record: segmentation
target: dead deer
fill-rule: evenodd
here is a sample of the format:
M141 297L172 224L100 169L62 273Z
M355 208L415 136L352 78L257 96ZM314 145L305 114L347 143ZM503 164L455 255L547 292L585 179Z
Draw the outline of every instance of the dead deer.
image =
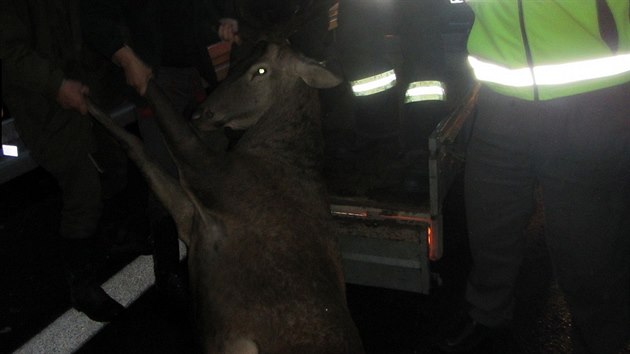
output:
M90 104L90 113L120 141L176 222L179 235L188 247L188 265L195 317L205 353L363 353L361 341L346 304L345 287L339 251L330 225L331 219L325 186L319 175L319 166L323 151L317 88L330 88L342 81L320 64L299 55L287 45L270 43L260 48L262 54L237 76L229 78L202 104L200 117L191 122L176 114L159 88L151 81L146 94L156 113L161 128L179 169L179 182L172 179L147 158L138 139L116 125L94 106ZM217 152L208 148L197 132L225 128L248 129L230 152Z

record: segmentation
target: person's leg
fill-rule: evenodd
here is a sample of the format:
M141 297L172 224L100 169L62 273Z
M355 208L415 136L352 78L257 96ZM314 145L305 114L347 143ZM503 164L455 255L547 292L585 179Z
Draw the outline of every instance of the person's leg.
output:
M395 7L390 4L385 4L377 0L345 0L340 2L339 13L339 24L336 30L336 45L337 57L345 78L353 88L352 105L354 120L354 132L357 137L357 141L355 149L362 150L380 140L393 138L397 138L399 133L399 116L400 90L395 81L395 63L390 57L395 41L385 36L392 33Z
M20 122L21 134L31 145L33 156L38 163L55 177L61 189L63 206L59 232L62 238L67 279L69 284L71 300L74 307L96 321L110 321L120 313L124 308L112 299L102 290L94 277L95 269L99 259L105 251L96 236L102 206L100 178L97 170L89 155L95 150L92 133L92 123L89 118L70 111L60 109L50 115L48 120L37 121L18 118Z
M555 133L545 137L541 135L539 168L544 200L547 240L559 283L566 296L578 336L583 340L591 353L617 353L630 337L630 105L630 85L559 100L550 106L545 118L555 123L548 125L546 131Z
M68 281L71 304L75 309L84 313L90 318L95 321L108 322L114 319L124 311L124 307L113 299L101 288L99 283L95 276L98 267L103 259L103 248L102 243L94 237L80 239L62 238L62 242L67 281Z
M452 335L438 345L443 352L466 352L497 341L509 333L509 325L512 319L514 304L514 288L524 254L524 233L535 206L534 190L535 182L529 156L527 120L532 107L528 102L513 99L482 89L479 98L477 115L467 152L465 172L465 199L470 247L473 265L468 278L466 297L469 307L468 315Z
M41 128L33 127L25 132L28 141L35 141L32 151L33 156L38 163L55 177L61 189L63 202L60 225L60 233L62 237L67 238L79 239L93 237L98 227L98 222L102 212L101 186L98 171L90 156L95 150L95 145L92 132L92 123L88 117L84 117L74 112L60 109L50 115L50 123ZM37 135L31 139L30 135Z
M511 321L514 301L513 290L523 257L525 241L524 232L534 210L534 181L528 150L526 119L532 109L528 102L520 101L482 90L479 100L478 111L467 153L465 176L465 193L470 247L473 263L472 269L468 279L466 298L471 306L470 315L477 322L490 327L505 325Z
M442 37L443 17L447 10L448 3L438 0L426 0L424 1L408 1L400 2L397 17L399 21L398 31L400 39L403 61L400 80L401 89L404 93L404 102L402 118L401 141L404 149L427 149L429 135L433 132L438 122L448 115L446 72L446 60ZM438 93L440 88L444 90L442 94Z

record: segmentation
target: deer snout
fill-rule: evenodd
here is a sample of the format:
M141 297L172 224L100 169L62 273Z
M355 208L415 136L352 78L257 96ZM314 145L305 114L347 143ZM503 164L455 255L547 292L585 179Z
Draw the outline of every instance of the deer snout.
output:
M216 114L211 108L206 106L207 107L200 107L192 116L192 122L193 126L202 131L212 131L220 129L224 127L226 123L225 119L222 119L220 114Z

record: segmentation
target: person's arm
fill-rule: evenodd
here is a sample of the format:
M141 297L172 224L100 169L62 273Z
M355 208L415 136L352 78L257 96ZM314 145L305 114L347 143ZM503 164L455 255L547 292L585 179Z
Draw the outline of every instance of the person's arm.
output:
M152 75L152 69L146 64L134 53L133 49L126 45L123 33L122 28L126 27L122 13L122 5L120 1L102 0L81 0L81 13L83 38L86 44L97 52L103 55L111 60L116 64L122 67L125 73L126 82L136 90L140 95L144 95L148 82Z
M221 18L218 31L219 37L222 41L226 41L231 43L235 43L239 45L241 44L241 39L238 32L238 20L231 18Z
M125 75L127 84L133 87L140 95L144 96L149 81L152 76L152 70L135 54L131 48L125 45L115 52L112 57L112 61L123 68Z
M82 113L87 113L87 107L83 95L88 92L88 87L77 81L65 79L62 69L37 53L31 45L31 31L19 15L13 2L9 0L2 0L0 10L0 21L3 25L0 31L0 57L3 62L5 77L4 79L16 86L21 87L29 91L36 92L55 100L63 107L67 109L74 109Z
M199 14L197 18L208 41L205 45L210 45L220 41L236 42L238 35L238 23L234 17L233 5L230 0L199 0L196 5Z

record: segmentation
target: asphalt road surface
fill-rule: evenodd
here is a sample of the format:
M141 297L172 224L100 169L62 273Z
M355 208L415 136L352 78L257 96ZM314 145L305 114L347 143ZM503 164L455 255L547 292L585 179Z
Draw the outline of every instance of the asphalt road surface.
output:
M61 259L55 232L59 217L60 195L54 181L47 173L39 168L0 186L0 276L2 289L0 293L0 354L13 352L69 308ZM461 180L457 180L445 204L445 250L443 259L433 265L432 270L440 275L441 283L428 295L348 285L348 303L368 353L438 353L433 346L455 328L463 310L463 292L466 274L470 265L463 212ZM507 338L503 353L569 353L571 322L561 293L555 284L543 237L542 216L537 212L528 231L528 250L518 285L516 315L513 338ZM128 308L122 317L107 325L80 349L78 353L194 353L194 339L186 313L162 301L151 288ZM102 278L106 279L135 257L127 256L111 256L103 265ZM143 187L132 184L121 205L133 208L136 192ZM119 204L120 211L114 215L129 215ZM56 348L50 346L45 352L56 352ZM479 351L484 353L493 352L489 347Z

